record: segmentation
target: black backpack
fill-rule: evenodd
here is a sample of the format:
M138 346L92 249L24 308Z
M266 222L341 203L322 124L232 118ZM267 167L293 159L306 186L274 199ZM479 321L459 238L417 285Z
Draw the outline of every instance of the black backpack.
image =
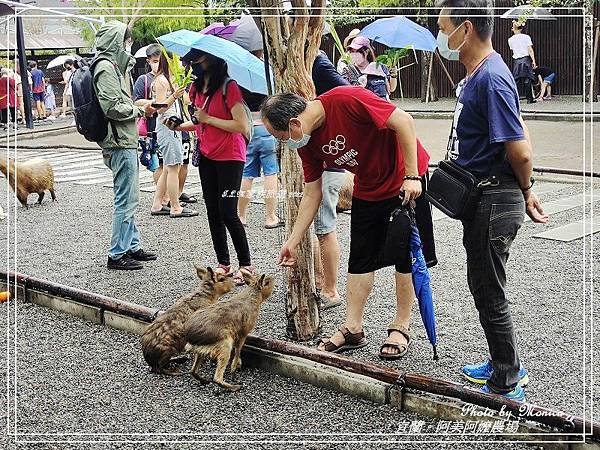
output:
M114 123L107 118L101 108L94 87L93 72L95 67L99 61L106 58L97 58L88 66L84 66L76 70L71 77L72 91L72 96L74 111L74 115L77 131L89 141L94 142L100 142L104 140L108 134L108 128L109 122L112 128L113 134L117 139L116 129Z

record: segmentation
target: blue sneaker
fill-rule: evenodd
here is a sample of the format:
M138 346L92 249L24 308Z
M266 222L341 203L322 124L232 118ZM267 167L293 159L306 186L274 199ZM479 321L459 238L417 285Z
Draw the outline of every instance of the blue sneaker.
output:
M467 365L461 368L461 374L468 380L477 384L485 384L491 377L493 370L492 362L489 359L482 363L474 365ZM529 382L528 372L525 368L521 367L519 373L519 385L524 388Z
M487 384L481 387L481 392L489 394L500 395L510 400L516 401L521 403L525 402L525 392L522 387L518 385L511 391L507 393L503 394L499 394L492 392L489 388Z

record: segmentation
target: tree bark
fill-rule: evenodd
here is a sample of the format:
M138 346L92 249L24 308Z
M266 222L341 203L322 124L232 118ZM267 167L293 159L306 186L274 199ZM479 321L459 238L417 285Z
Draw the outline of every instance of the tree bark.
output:
M265 38L269 51L277 92L291 92L310 100L316 96L312 76L312 68L321 40L323 21L320 8L324 6L324 0L313 0L311 14L304 0L292 0L291 24L286 21L284 17L267 17L281 13L278 0L253 0L254 5L262 6L261 18L265 28ZM313 251L310 230L304 236L298 249L296 266L288 269L287 278L286 306L287 332L291 338L301 341L312 339L319 333L320 319L315 289ZM296 219L303 190L303 175L302 165L298 153L285 147L281 152L282 178L282 188L285 193L286 233L290 234Z

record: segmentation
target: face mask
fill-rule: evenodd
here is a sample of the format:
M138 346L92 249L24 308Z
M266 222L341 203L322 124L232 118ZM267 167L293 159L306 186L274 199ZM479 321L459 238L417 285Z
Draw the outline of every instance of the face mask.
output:
M201 79L204 75L204 71L201 64L200 63L196 63L191 65L192 70L192 74L197 78Z
M158 71L159 63L160 62L150 62L149 65L151 69L152 72L156 73Z
M363 65L365 61L365 58L363 54L359 52L352 52L351 55L352 64L359 66Z
M460 48L464 45L465 41L464 41L455 49L450 49L448 45L448 41L451 36L464 24L464 22L448 35L444 33L440 30L438 33L437 38L438 50L441 56L449 60L459 60Z
M301 125L302 137L300 140L295 140L291 138L291 132L288 127L288 130L290 137L286 142L287 146L292 150L296 150L305 146L309 141L311 136L309 134L305 134L302 130L302 126Z

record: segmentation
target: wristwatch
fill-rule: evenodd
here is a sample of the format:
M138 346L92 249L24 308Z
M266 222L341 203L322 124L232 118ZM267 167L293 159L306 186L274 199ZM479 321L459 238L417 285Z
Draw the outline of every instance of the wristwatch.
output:
M198 119L194 116L192 114L191 121L194 125L198 125L199 123Z
M532 177L530 177L530 185L524 188L522 186L521 189L524 193L525 192L531 189L533 186L535 182L535 179Z

